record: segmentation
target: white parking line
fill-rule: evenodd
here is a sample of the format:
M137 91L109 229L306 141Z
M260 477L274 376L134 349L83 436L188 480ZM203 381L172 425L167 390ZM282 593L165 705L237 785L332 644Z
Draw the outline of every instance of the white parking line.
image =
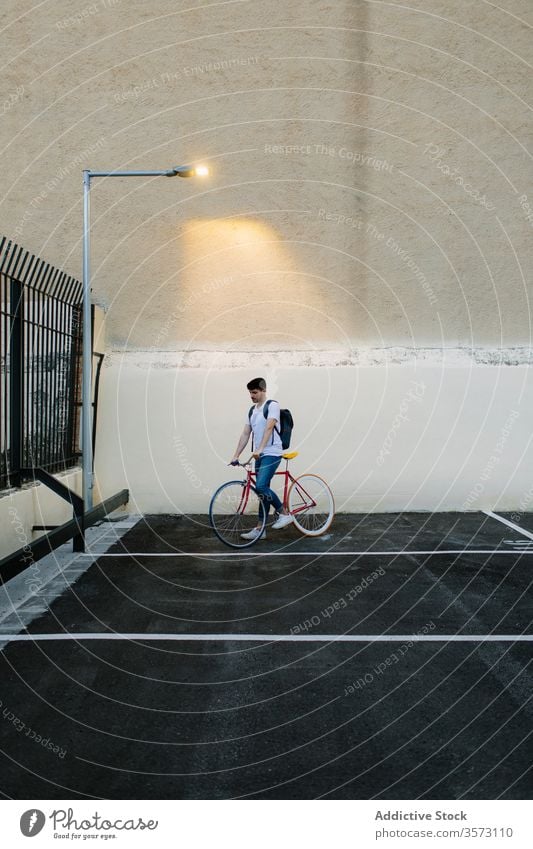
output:
M533 642L533 634L483 634L479 635L459 634L409 634L405 635L390 634L365 635L353 634L314 634L310 635L217 633L210 634L142 633L69 633L64 632L45 634L8 634L0 635L0 642L84 641L93 640L115 641L120 640L140 641L144 642L163 641L190 642L188 641L223 642L241 641L246 642L317 642L321 643L340 642L520 642Z
M224 557L299 557L306 556L323 557L368 556L395 557L401 555L413 555L426 556L472 554L485 555L516 555L517 550L483 549L435 550L426 550L418 551L405 549L397 551L296 551L278 551L270 552L266 551L218 552L209 553L201 552L187 552L181 551L160 553L156 552L133 552L101 553L97 552L82 554L81 557L104 558L177 557L215 558ZM531 553L530 548L524 548L523 553Z
M488 516L495 519L500 522L516 531L531 540L533 540L533 534L510 521L502 517L497 514L490 511L484 510L483 512Z
M522 551L528 551L533 549L533 541L517 540L504 540L504 543L518 549Z

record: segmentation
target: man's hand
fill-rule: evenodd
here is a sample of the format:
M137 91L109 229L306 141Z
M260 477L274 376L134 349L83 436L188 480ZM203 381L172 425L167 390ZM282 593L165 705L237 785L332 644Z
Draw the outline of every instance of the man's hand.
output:
M229 464L227 465L235 466L239 465L239 461L238 457L233 457Z
M254 460L258 460L260 456L260 451L255 451L251 453Z

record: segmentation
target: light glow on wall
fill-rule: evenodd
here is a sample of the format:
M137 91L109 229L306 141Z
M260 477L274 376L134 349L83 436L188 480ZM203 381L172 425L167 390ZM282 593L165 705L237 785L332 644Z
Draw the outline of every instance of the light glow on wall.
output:
M182 260L176 293L181 327L190 348L214 349L232 347L238 349L263 348L269 350L309 346L309 330L325 312L317 283L300 272L291 250L291 245L282 239L278 230L266 221L248 216L224 219L192 220L185 225L183 235L179 240L179 255ZM314 316L311 322L305 312L308 305L314 307Z

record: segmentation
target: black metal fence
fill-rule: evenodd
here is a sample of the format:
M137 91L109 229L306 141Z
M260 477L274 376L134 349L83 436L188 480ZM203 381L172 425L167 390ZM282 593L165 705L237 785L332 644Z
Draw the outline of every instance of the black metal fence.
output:
M52 473L72 467L79 459L79 423L81 376L82 321L82 283L32 255L4 237L0 241L0 347L1 363L0 386L0 489L20 485L28 470L38 466Z

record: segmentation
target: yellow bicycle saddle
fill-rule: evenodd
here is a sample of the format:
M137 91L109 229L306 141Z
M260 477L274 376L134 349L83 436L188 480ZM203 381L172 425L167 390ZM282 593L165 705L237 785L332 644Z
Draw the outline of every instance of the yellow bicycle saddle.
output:
M282 455L283 459L284 459L288 460L293 459L297 456L298 456L299 451L295 451L293 452L283 453Z

